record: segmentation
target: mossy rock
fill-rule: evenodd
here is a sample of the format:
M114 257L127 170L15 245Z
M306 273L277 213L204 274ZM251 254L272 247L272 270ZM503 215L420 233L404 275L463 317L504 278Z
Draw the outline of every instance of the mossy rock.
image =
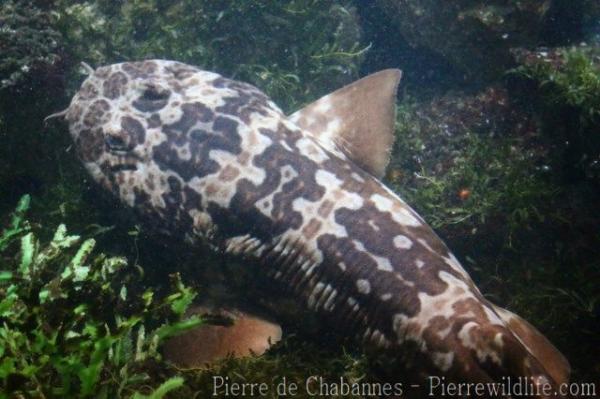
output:
M17 86L22 83L30 75L53 66L59 58L58 51L60 35L50 24L51 17L50 13L32 5L28 2L16 0L9 0L0 2L0 90Z
M509 48L535 45L544 26L544 18L551 4L550 0L501 1L497 0L491 1L463 0L457 1L435 0L378 0L377 4L385 10L393 19L406 40L414 47L422 47L441 55L471 78L486 80L497 79L512 64Z
M59 5L55 13L55 24L64 37L63 44L74 59L88 62L95 67L116 62L155 58L171 59L187 63L256 85L268 94L284 109L291 110L306 101L313 99L356 78L366 45L362 43L362 31L354 8L348 1L332 2L320 2L297 0L283 2L230 0L220 2L208 1L176 1L138 0L124 3L103 1L71 2L56 0Z
M528 99L544 124L547 137L555 141L555 146L563 152L564 162L562 173L566 181L588 180L600 182L600 136L598 132L600 128L600 46L580 46L569 48L542 49L531 51L521 49L515 52L515 57L520 65L509 76L514 79L513 86L516 94Z
M543 161L546 154L546 148L538 144L540 132L536 120L528 113L514 105L505 88L492 86L475 95L460 93L447 94L425 103L411 103L409 99L399 106L396 144L388 175L390 182L423 217L448 240L451 247L459 252L481 237L486 237L485 247L497 251L510 244L512 235L538 218L536 206L552 193L544 175Z

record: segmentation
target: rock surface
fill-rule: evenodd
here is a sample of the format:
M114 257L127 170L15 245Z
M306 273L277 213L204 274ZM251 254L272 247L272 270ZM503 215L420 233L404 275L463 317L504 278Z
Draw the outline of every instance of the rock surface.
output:
M536 44L544 24L544 18L551 4L551 0L541 0L506 1L494 0L485 2L474 0L377 0L379 4L398 26L404 37L413 47L424 47L441 55L471 78L487 80L498 78L511 64L510 47L528 47Z
M596 0L583 0L582 15L583 20L582 25L584 37L585 40L598 44L600 44L600 1Z

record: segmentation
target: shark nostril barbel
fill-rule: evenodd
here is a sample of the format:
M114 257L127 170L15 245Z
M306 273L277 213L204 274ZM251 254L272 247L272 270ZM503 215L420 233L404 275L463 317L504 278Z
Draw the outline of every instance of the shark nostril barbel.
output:
M401 72L393 69L380 71L339 89L287 117L266 95L253 86L174 61L152 60L103 66L82 84L83 95L75 95L69 119L69 129L81 154L94 154L81 159L98 182L112 180L119 190L113 190L126 204L140 209L149 222L162 221L172 235L185 237L193 243L205 242L224 253L243 257L254 271L287 295L297 310L317 315L319 322L342 339L351 339L367 352L420 361L405 361L418 377L432 370L458 381L476 381L489 377L479 365L492 371L505 370L529 375L523 359L541 369L535 375L550 375L554 381L567 381L570 370L567 360L531 324L486 300L458 261L423 219L380 181L387 165L394 139L395 99ZM265 291L259 302L270 303L273 314L284 319L293 313L279 305L282 300ZM102 101L102 118L86 118L86 110ZM91 133L105 131L104 137Z

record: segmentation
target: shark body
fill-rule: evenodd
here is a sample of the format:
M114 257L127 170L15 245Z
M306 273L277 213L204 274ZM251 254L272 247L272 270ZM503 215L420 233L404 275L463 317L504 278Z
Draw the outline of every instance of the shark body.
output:
M95 180L167 231L182 234L191 242L204 241L225 252L256 260L256 270L294 297L299 306L317 314L326 325L370 351L378 351L403 359L421 380L428 375L444 375L451 381L498 382L504 375L529 377L534 385L548 384L554 388L568 379L568 362L538 331L517 316L486 301L452 253L418 214L379 180L387 164L393 139L394 102L401 71L388 70L366 77L323 98L288 117L256 87L174 61L154 60L103 66L91 72L65 113L79 156Z

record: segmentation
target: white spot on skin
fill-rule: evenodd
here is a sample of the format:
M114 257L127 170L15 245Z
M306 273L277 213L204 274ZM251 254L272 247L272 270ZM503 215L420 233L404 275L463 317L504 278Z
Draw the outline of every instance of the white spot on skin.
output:
M313 309L315 305L318 298L318 294L325 288L325 284L321 283L323 282L318 282L314 287L308 298L308 307L312 309Z
M327 189L338 188L342 186L343 182L339 179L338 179L336 175L328 171L319 168L315 174L315 181L321 186Z
M329 284L326 285L326 286L315 305L316 309L317 308L321 307L323 303L329 296L333 289L331 285Z
M325 151L313 140L308 137L304 137L296 141L295 145L301 154L309 159L318 163L321 163L329 159L329 157Z
M384 212L391 212L393 205L393 203L391 199L383 196L379 194L373 194L370 199L378 210Z
M193 228L194 234L204 238L209 238L210 235L214 228L214 224L210 215L204 212L200 212L195 210L190 212L190 216L192 217L193 221Z
M459 332L457 336L461 341L463 346L467 348L473 349L477 348L471 337L470 330L479 326L476 322L472 321L465 323Z
M464 281L445 271L439 271L439 278L447 284L448 288L443 292L438 295L430 295L424 292L419 293L418 297L420 304L420 311L417 315L407 320L420 328L411 330L411 336L404 338L412 339L418 342L422 342L421 336L424 329L428 327L433 319L440 316L447 319L453 316L455 312L453 305L458 302L473 299L479 303L479 300ZM463 314L462 317L470 317L470 314ZM399 335L399 338L403 337Z
M478 323L472 321L465 324L461 329L458 334L458 336L462 343L464 347L475 350L478 360L482 363L489 359L499 365L501 364L501 360L498 354L494 349L487 346L482 346L473 341L471 330L479 327Z
M452 330L452 326L450 323L447 328L438 331L437 334L440 339L445 339L451 331Z
M372 328L368 327L367 328L363 335L363 341L365 341L369 340L371 333L371 329Z
M370 293L371 291L371 285L368 280L362 279L358 279L356 283L356 286L359 293L366 295Z
M180 147L175 147L176 152L177 150L178 157L182 160L189 161L191 158L191 153L189 149L189 144L186 143L184 146Z
M373 220L370 220L367 222L370 227L375 231L378 232L380 229Z
M315 110L317 115L318 114L320 113L324 114L328 112L332 107L331 101L330 99L330 95L325 95L327 96L322 97L318 105Z
M120 185L119 188L120 196L121 200L131 207L134 207L135 203L135 195L131 189L130 191L130 187L125 185Z
M326 311L333 311L335 307L335 303L334 301L337 296L338 291L336 290L334 288L323 305L323 309Z
M433 362L440 370L444 372L448 371L451 367L453 362L454 357L454 353L452 352L443 353L439 352L432 352L431 357Z
M342 124L340 118L334 118L328 122L326 128L325 127L324 137L326 137L330 140L335 143L336 142L335 138L336 138L337 133L339 133L340 127Z
M497 325L504 325L504 324L497 314L492 311L488 306L483 306L485 312L487 317L490 322L491 323Z
M398 342L401 343L404 341L405 331L405 324L408 319L409 318L405 315L400 313L398 313L393 316L392 322L393 330L396 334L398 338Z
M386 301L390 300L392 298L392 294L391 293L387 293L382 295L381 294L380 299L385 302Z
M360 183L365 183L365 179L357 173L355 172L354 171L351 175L351 177L355 180Z
M394 237L393 242L396 248L403 249L409 249L412 247L413 243L409 238L403 235L398 235Z
M386 271L390 272L394 270L389 260L389 259L382 257L371 255L376 262L377 264L377 269L379 270Z
M279 144L288 151L290 152L294 152L293 151L287 144L284 140L279 140Z
M433 250L426 240L422 239L423 238L418 238L417 241L424 247L429 251L437 254L437 252Z
M415 216L412 211L409 210L409 208L402 208L400 211L392 214L393 219L399 223L404 225L416 227L414 226L420 226L422 223Z
M494 341L499 348L501 348L504 346L503 337L502 333L497 333L494 338Z
M354 240L352 241L355 247L358 251L364 252L368 252L364 246L361 242L357 240Z
M379 330L375 329L372 333L370 339L373 343L374 342L377 347L387 347L389 344L382 332Z
M469 279L468 275L454 255L450 252L449 257L443 257L444 261L448 265L454 270L463 276L467 279Z
M356 299L352 297L348 297L347 299L347 303L351 308L352 312L357 313L360 308L360 307Z
M375 194L370 197L370 199L378 210L382 212L389 212L392 216L393 220L401 225L414 227L422 225L421 222L415 217L410 209L400 201L393 201L399 199L395 196L391 198L383 196L379 194Z
M393 271L393 268L389 260L389 259L371 254L364 246L361 242L357 240L352 241L357 250L365 253L369 255L377 264L377 269L384 271Z
M259 209L265 214L270 214L272 210L272 205L271 201L265 200L261 201L258 204Z
M417 259L415 260L415 264L419 269L422 268L425 264L425 262L421 261L423 260Z
M339 264L338 262L338 266L342 271L346 271L347 267L345 263L344 262L340 262Z
M300 267L303 272L304 270L305 276L306 278L310 277L316 268L320 263L320 261L316 262L310 259L307 259ZM321 259L322 255L320 253L318 254Z

